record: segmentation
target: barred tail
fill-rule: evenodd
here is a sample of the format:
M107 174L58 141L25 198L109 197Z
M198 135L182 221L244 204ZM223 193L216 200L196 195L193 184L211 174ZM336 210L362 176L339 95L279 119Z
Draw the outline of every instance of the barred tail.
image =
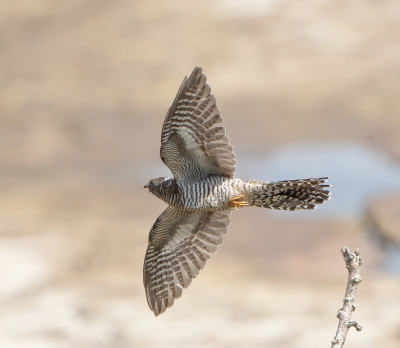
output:
M273 182L252 182L251 194L246 194L249 206L254 206L272 209L284 210L288 210L292 211L302 209L315 209L317 204L322 204L328 200L330 192L326 188L332 186L324 184L329 178L325 177L319 178L296 180L292 180Z

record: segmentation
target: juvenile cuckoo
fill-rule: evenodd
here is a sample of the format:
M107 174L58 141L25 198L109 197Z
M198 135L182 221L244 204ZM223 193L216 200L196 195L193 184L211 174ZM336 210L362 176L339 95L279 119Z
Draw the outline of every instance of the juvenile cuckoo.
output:
M165 165L171 170L173 177L162 177L150 180L144 187L169 205L156 220L150 231L143 269L144 285L149 306L156 316L162 313L181 296L183 288L187 288L213 254L223 242L223 237L227 232L231 210L251 206L282 210L313 209L329 199L326 182L328 177L298 180L279 181L275 182L248 180L235 177L236 165L235 153L225 133L225 127L219 125L222 121L215 98L200 67L196 67L189 78L185 77L179 89L176 97L165 118L162 130L160 156Z

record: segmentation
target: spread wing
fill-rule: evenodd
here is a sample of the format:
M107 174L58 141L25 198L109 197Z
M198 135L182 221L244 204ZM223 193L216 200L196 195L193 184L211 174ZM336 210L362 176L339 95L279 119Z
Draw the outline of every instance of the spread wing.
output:
M227 228L231 211L214 212L198 211L188 211L169 206L157 219L150 231L149 242L144 262L143 276L145 289L149 306L156 316L160 314L173 305L174 300L181 296L183 288L187 288L191 282L205 266L206 262L210 259L210 254L215 253L223 241L223 237L227 232Z
M162 131L160 155L162 160L171 171L176 179L185 176L194 176L198 178L212 174L216 174L228 177L234 177L236 169L236 161L233 147L229 143L229 139L225 134L225 127L216 125L222 121L215 97L211 94L211 88L206 82L206 77L202 72L202 68L196 67L189 78L185 78L172 105L169 109L165 118Z

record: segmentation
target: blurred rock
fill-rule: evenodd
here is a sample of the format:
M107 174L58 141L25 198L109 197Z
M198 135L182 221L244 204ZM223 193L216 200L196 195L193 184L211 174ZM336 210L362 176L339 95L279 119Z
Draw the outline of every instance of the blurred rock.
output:
M384 195L386 196L381 196L373 200L369 205L367 212L367 225L371 228L383 238L386 242L400 244L400 195Z

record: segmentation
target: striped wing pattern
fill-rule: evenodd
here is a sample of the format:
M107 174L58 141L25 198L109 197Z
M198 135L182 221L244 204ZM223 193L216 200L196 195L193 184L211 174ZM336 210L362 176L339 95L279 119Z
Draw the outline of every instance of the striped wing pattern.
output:
M234 152L225 133L225 127L216 125L222 121L215 97L211 94L211 88L206 82L206 77L202 72L202 68L196 67L189 78L185 77L176 97L165 118L162 131L160 155L164 163L171 171L176 179L186 176L198 178L213 174L234 178L236 169L236 161Z
M191 282L205 266L206 262L210 259L210 254L215 253L224 240L222 236L227 233L230 211L213 212L201 211L189 211L169 206L157 219L150 232L149 241L144 264L144 285L149 306L156 316L160 314L173 305L174 300L181 296L183 288L187 288Z

